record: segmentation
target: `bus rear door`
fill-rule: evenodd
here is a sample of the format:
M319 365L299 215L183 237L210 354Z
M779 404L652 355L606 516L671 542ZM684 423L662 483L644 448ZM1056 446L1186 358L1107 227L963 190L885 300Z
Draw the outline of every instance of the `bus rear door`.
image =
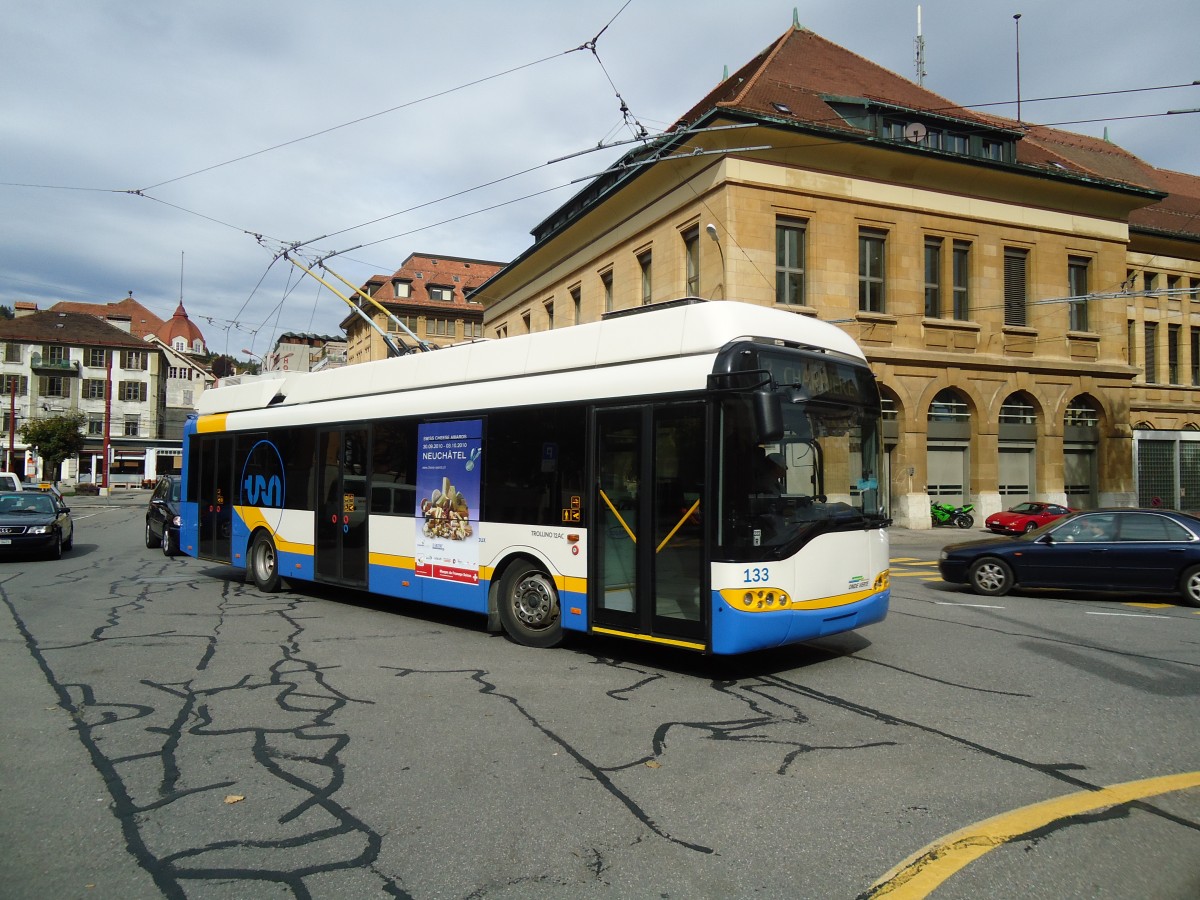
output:
M197 556L227 563L231 562L232 542L232 514L235 490L233 457L234 439L228 436L211 437L203 435L193 446L199 447L198 513L199 511Z
M316 542L314 566L316 580L365 588L368 581L368 531L369 511L367 502L368 452L368 431L364 428L341 428L321 431L319 436L318 459Z
M592 568L589 578L594 630L704 650L707 621L707 572L703 520L706 503L706 406L699 401L595 410L594 415L594 508L598 532L592 543Z

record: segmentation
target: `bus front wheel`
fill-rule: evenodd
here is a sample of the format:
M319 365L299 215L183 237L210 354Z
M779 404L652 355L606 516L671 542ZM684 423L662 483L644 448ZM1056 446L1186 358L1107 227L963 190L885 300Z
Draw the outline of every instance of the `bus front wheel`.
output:
M273 540L266 532L261 532L254 537L248 559L250 574L255 585L262 593L273 593L278 591L282 585L278 569L278 556Z
M540 568L528 562L518 561L509 567L502 579L499 600L499 613L504 629L512 639L525 646L543 648L556 646L562 639L561 611L558 594L552 578Z

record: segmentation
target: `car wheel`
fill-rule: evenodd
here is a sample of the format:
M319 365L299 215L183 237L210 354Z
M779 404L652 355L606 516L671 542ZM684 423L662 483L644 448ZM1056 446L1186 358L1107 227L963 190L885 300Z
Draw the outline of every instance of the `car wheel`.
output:
M69 551L73 548L74 534L74 528L72 527L71 533L69 537L63 542L63 551Z
M1184 572L1180 584L1180 592L1185 603L1190 606L1200 607L1200 566L1193 566Z
M177 552L171 530L169 529L164 529L161 542L161 546L163 554L168 557L174 556Z
M249 570L256 587L263 593L273 593L278 591L282 585L278 569L278 554L272 538L265 532L260 531L253 540L249 555Z
M1010 566L1001 560L993 557L989 557L978 560L972 564L969 570L969 578L972 588L978 593L990 596L1000 596L1006 594L1013 585L1013 574Z
M561 611L558 594L552 578L540 568L528 562L519 561L510 566L501 580L499 602L499 614L505 630L513 640L528 647L545 648L556 646L562 639Z
M145 528L145 543L146 547L151 549L156 548L161 544L159 538L154 535L149 517L147 518Z
M55 532L53 544L49 554L51 559L61 559L63 554L63 545L61 532Z
M1037 522L1031 521L1026 523L1024 527L1023 532L1027 534L1034 530L1038 527Z

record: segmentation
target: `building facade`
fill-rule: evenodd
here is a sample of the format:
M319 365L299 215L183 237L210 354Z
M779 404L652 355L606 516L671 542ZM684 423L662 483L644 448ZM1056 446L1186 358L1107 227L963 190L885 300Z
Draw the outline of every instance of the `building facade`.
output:
M0 342L4 349L0 370L0 387L4 391L3 439L20 475L32 478L50 477L33 448L25 445L17 431L26 421L78 413L84 417L85 449L77 459L65 461L60 475L65 482L90 481L102 471L106 438L110 454L112 483L142 483L148 453L165 444L162 429L164 358L158 347L90 314L31 310L21 303L13 320L0 321Z
M838 323L862 345L877 376L888 420L889 509L899 525L929 527L929 501L973 502L983 515L1031 497L1085 507L1156 502L1188 509L1200 506L1200 421L1200 177L1158 170L1106 141L978 113L956 105L801 28L793 28L701 100L666 136L630 153L535 229L533 246L480 288L485 336L498 338L595 320L607 311L686 296L769 305ZM1152 446L1159 480L1147 488L1146 460Z
M412 253L391 276L375 275L360 289L380 305L382 309L359 297L357 306L376 326L370 326L359 313L351 313L340 325L346 333L348 362L352 364L387 358L388 350L380 329L398 344L411 349L419 342L438 347L483 337L483 307L468 295L500 270L504 264L485 260Z
M326 335L287 332L279 336L273 349L262 358L262 372L282 371L287 372L308 372L345 365L347 343L344 338Z

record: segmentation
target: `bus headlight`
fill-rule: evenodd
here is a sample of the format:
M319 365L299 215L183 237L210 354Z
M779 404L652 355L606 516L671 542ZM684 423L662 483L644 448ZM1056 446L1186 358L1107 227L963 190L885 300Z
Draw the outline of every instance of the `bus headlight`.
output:
M750 611L784 609L790 606L791 600L786 592L776 589L763 588L754 590L736 589L728 589L720 591L721 596L731 607L744 609Z

